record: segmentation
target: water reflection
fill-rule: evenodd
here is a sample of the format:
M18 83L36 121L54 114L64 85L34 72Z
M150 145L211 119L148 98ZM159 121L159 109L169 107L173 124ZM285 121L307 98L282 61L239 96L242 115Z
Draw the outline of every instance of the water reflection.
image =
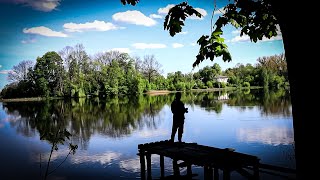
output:
M121 155L121 153L109 151L107 152L95 154L79 153L71 159L71 163L73 164L90 163L96 163L96 162L101 164L102 165L109 165L114 161L119 159Z
M106 99L82 99L56 100L37 102L14 102L2 103L2 111L0 111L0 134L10 132L15 136L0 136L0 140L7 143L25 137L22 141L32 139L32 146L37 145L31 151L33 164L30 169L38 169L30 176L35 177L34 173L39 174L40 153L41 153L42 177L44 176L49 160L49 173L61 165L65 167L75 166L89 168L93 168L92 172L99 168L99 172L105 176L117 177L118 173L131 178L139 176L140 161L137 156L137 144L142 143L161 140L170 138L172 114L169 108L174 98L173 94L158 96L146 96ZM293 144L293 133L291 125L291 105L288 92L282 90L278 92L258 90L251 91L217 92L190 92L182 93L182 100L189 109L188 117L186 117L186 127L185 140L213 146L228 147L235 147L244 152L250 153L255 151L259 148L247 149L247 141L272 146ZM12 154L24 155L20 152L28 142L19 142L21 149L14 147L7 146L0 150L1 154L10 154L13 149ZM68 171L61 167L48 177L53 177ZM69 143L79 146L74 155L68 147ZM153 168L159 168L159 157L155 156L152 164ZM166 172L172 172L172 163L169 159L166 165ZM82 175L92 171L82 172L75 170L75 174L82 173ZM263 160L269 161L269 156L261 156ZM11 162L9 156L3 162ZM16 163L12 165L3 168L15 167ZM105 167L111 168L106 172ZM283 125L286 121L290 124ZM18 133L20 138L15 138ZM26 167L31 164L24 164Z
M86 149L91 136L94 134L101 134L113 138L118 138L129 135L136 129L142 130L138 133L143 137L148 137L168 134L169 132L165 130L158 129L158 126L164 118L162 118L160 112L163 107L170 104L174 97L173 93L165 96L145 96L125 98L102 99L85 99L59 100L39 102L19 102L3 103L3 108L8 116L0 122L2 128L5 122L9 122L11 126L15 127L18 133L29 137L35 135L38 131L41 137L52 143L52 136L50 140L48 132L54 132L58 129L66 129L72 135L71 139L74 144L78 144L82 149ZM207 92L183 93L182 100L190 107L199 106L209 112L221 113L224 104L236 107L242 110L256 106L260 109L263 115L278 115L291 116L291 105L286 91L270 92L264 93L260 90L258 91L251 91L249 94L244 92ZM143 131L144 126L148 129L153 129L153 131ZM245 130L249 133L254 131Z
M244 142L250 142L248 143L257 142L267 144L275 146L280 145L288 145L293 144L294 140L292 129L290 129L286 127L278 127L274 126L276 127L255 128L250 129L248 128L239 128L237 132L237 136L239 140L239 141Z

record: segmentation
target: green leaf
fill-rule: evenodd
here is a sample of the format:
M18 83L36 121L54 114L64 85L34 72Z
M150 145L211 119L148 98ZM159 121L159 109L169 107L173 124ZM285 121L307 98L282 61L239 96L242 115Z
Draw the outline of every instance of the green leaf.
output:
M221 28L216 28L214 32L213 30L212 36L215 37L219 36L223 34L223 30L222 32Z

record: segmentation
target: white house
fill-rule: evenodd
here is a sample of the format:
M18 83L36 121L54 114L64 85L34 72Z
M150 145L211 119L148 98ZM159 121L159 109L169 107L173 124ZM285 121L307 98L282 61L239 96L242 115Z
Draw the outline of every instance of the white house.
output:
M220 82L227 83L228 79L228 77L227 76L223 76L219 75L213 78L216 80L216 81L222 83Z

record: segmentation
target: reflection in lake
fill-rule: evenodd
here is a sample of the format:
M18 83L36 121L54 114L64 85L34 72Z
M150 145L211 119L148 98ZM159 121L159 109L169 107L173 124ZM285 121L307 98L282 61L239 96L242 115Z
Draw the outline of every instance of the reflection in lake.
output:
M273 146L282 145L288 145L293 143L294 142L292 130L287 128L288 127L268 127L264 128L259 128L255 129L241 128L238 131L238 139L243 142L259 142L264 144L275 145Z
M89 176L98 179L118 179L135 178L140 176L140 167L139 160L136 154L138 144L162 140L170 138L172 118L172 114L170 110L170 105L174 98L174 93L169 95L103 99L83 99L55 100L39 102L22 102L0 103L0 141L7 145L0 149L0 157L2 161L0 167L5 173L0 175L0 179L7 176L11 179L17 179L21 176L36 179L43 179L44 170L49 164L49 172L59 166L52 175L72 179L84 179ZM188 92L182 94L182 100L189 109L185 123L184 141L222 148L229 147L234 148L239 152L255 155L261 158L262 162L294 168L295 164L294 160L284 157L284 153L292 154L294 150L292 146L293 140L291 105L288 92L283 90L275 92L258 90L244 91L232 92ZM159 157L152 157L153 167L156 176L159 169ZM171 173L170 160L166 159L166 172ZM39 154L41 154L42 176L39 175ZM199 169L199 178L203 176L203 171ZM12 161L13 157L20 161ZM71 151L75 153L68 156ZM50 159L50 163L45 163ZM21 174L13 173L17 171Z

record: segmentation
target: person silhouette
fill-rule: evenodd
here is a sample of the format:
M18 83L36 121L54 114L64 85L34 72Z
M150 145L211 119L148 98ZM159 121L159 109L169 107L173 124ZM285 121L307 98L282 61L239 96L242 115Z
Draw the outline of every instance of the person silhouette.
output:
M172 130L170 142L174 142L174 138L177 130L178 130L178 141L181 142L182 138L185 115L183 114L188 113L188 108L185 108L184 104L181 100L181 92L177 92L174 100L171 104L171 110L173 114Z

